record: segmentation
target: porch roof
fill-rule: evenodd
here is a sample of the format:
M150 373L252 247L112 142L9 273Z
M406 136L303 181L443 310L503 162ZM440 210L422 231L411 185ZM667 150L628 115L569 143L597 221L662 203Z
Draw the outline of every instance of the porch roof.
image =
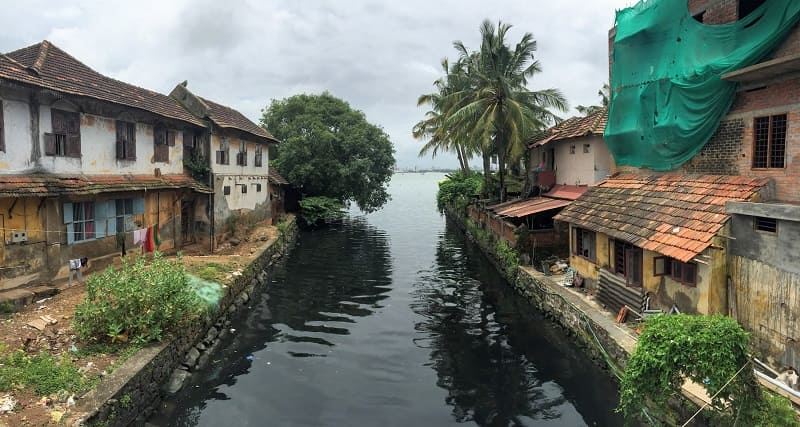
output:
M517 218L555 209L561 208L570 204L571 202L567 200L563 200L546 197L538 197L534 198L509 202L489 207L491 211L498 215L508 217Z
M586 193L555 216L556 220L567 222L589 230L600 232L643 248L686 262L690 261L712 244L713 239L729 218L724 205L729 201L750 201L770 182L769 178L753 178L742 176L689 175L672 174L654 175L621 174L590 188Z
M75 175L71 176L48 174L33 174L31 175L0 175L0 197L46 197L64 195L87 195L111 192L116 192L186 188L202 193L213 193L210 189L187 175L177 174L162 175L158 177L151 175L134 175L130 174L108 175Z

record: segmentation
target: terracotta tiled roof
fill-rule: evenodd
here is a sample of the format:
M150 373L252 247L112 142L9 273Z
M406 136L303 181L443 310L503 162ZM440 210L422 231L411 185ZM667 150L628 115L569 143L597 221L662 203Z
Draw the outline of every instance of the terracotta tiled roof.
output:
M189 188L202 193L212 193L209 188L186 175L180 174L170 174L157 177L150 175L132 175L128 174L112 175L86 175L68 176L48 174L34 174L30 175L0 175L0 196L6 197L29 196L54 196L62 194L79 195L110 192Z
M550 128L538 134L533 137L529 147L543 145L551 141L591 135L603 136L608 116L608 109L604 107L596 112L585 117L573 117L563 121L557 125Z
M149 111L164 117L180 120L200 126L204 126L203 122L189 113L174 100L168 96L107 77L95 71L46 40L4 55L12 61L0 60L0 77L40 87L67 94L87 97ZM17 66L10 65L6 62L15 62Z
M278 141L267 131L250 120L238 111L232 108L225 106L201 97L200 98L208 107L208 117L218 126L224 128L234 128L254 135L263 138L276 142Z
M711 245L712 239L729 218L724 207L727 201L749 201L770 182L768 178L752 178L740 176L688 175L671 174L658 176L650 175L623 174L606 180L588 190L584 195L560 212L554 219L567 222L623 240L647 250L653 251L685 262L689 261Z
M271 167L269 169L268 176L268 180L272 183L280 185L288 185L290 184L286 179L281 176L275 168Z
M590 188L587 186L565 185L560 185L556 184L549 191L544 194L547 197L570 200L576 200Z

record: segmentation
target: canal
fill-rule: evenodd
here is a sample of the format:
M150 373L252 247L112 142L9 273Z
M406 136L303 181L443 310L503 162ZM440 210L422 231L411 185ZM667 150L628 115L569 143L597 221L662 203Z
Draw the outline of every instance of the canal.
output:
M612 411L618 401L618 391L609 374L599 369L553 324L516 296L480 252L436 212L435 193L442 174L395 174L390 189L393 199L380 211L366 216L355 211L340 226L301 235L286 264L276 270L268 287L251 300L249 309L231 323L235 333L228 335L206 369L193 375L178 394L162 404L161 411L148 422L157 426L430 426L462 424L497 426L621 426L622 419Z

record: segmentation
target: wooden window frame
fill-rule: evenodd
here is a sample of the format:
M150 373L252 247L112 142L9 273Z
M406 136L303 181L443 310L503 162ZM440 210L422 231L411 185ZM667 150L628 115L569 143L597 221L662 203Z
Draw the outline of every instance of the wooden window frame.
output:
M753 219L753 227L754 231L762 233L766 233L772 235L777 235L778 231L778 226L779 226L777 218L770 218L766 217L754 216ZM763 221L774 222L774 227L763 227L759 227L759 220ZM768 229L772 228L772 230Z
M2 100L0 100L0 151L6 152L5 144L4 129L5 131L4 120L4 115L3 108L4 104Z
M227 138L223 137L220 140L220 149L216 151L216 164L223 165L230 165L230 157L229 153L230 147Z
M254 167L262 167L263 165L263 147L261 144L257 144L256 143L255 148Z
M80 112L72 112L51 108L51 126L52 132L44 134L44 141L45 145L44 154L47 156L81 158L80 119Z
M246 166L248 165L247 158L247 144L245 141L241 141L240 144L239 152L237 154L236 162L237 166Z
M780 113L767 116L761 116L753 118L753 136L752 153L751 170L774 170L786 168L786 151L789 123L787 113ZM772 162L774 157L775 143L774 127L775 119L782 116L784 124L782 149L783 153L780 166L773 166ZM756 155L758 147L757 135L756 131L759 120L767 120L767 138L765 150L764 166L756 165Z
M685 263L673 258L665 256L661 256L653 258L653 272L655 277L668 277L672 280L687 286L696 287L697 283L697 278L698 268L696 263ZM658 264L660 261L662 264L662 268L659 273Z
M136 160L136 124L129 122L118 120L116 122L116 158L119 160Z
M627 286L632 287L642 287L644 282L643 277L644 257L644 253L643 249L622 240L612 239L610 243L609 253L614 252L610 256L613 262L610 267L614 273L624 278ZM637 253L639 257L638 271L634 264ZM618 250L618 246L622 248L622 253Z
M72 208L73 216L71 221L65 222L69 233L69 226L72 225L72 239L71 243L77 243L96 239L97 232L96 227L96 209L95 202L88 201L82 202L71 202ZM87 207L91 207L91 218L87 218ZM91 231L86 229L91 227ZM77 230L80 226L80 231Z
M578 227L573 227L573 255L574 255L587 260L593 263L597 263L597 241L596 232ZM593 245L593 248L583 248L583 241L584 233L590 236L590 239ZM588 250L588 256L584 255Z
M154 151L153 162L158 163L169 163L169 147L175 146L175 131L169 129L162 125L156 125L154 128L154 136L153 140L154 146Z

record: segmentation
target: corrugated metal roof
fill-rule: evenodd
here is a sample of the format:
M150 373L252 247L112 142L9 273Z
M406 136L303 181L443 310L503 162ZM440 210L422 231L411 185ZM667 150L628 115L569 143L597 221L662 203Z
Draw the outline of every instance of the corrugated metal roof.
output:
M489 209L498 215L515 218L523 217L537 213L562 208L572 203L566 200L554 199L546 197L537 197L531 199L519 200L490 207Z
M554 185L551 190L544 194L547 197L570 200L574 200L578 199L581 195L588 191L590 187L586 186L562 185Z

